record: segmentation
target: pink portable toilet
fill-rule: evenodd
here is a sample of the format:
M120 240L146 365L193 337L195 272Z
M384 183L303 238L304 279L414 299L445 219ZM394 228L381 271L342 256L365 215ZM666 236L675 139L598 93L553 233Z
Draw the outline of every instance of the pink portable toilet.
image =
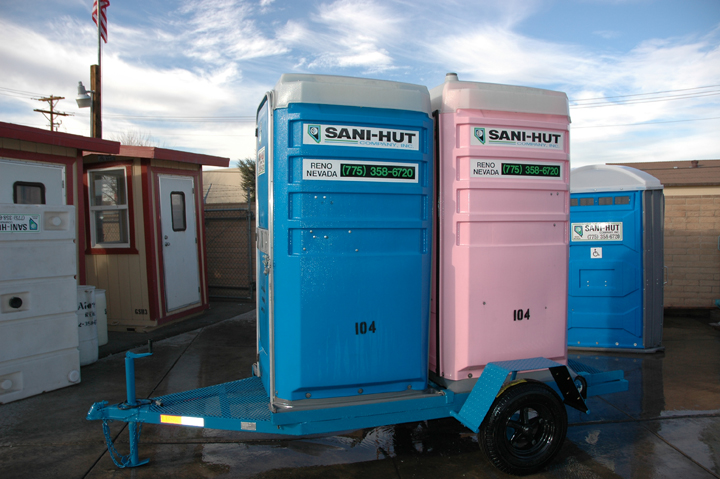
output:
M457 392L470 389L488 362L543 357L564 363L566 359L569 192L569 109L566 93L524 87L459 81L456 74L447 74L445 83L431 90L432 110L436 112L438 205L435 254L431 310L430 353L431 379Z

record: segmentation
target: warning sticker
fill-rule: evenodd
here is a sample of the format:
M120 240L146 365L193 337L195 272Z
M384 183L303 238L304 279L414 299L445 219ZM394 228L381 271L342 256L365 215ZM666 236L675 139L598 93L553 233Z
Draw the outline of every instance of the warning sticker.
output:
M254 431L258 430L256 428L256 423L254 422L243 422L245 421L241 422L241 429L243 430Z
M259 176L265 173L266 169L266 162L265 147L262 147L257 153L257 175Z
M40 214L0 214L0 233L36 233L40 232Z
M571 241L575 242L588 241L623 241L623 222L595 222L593 223L571 223Z

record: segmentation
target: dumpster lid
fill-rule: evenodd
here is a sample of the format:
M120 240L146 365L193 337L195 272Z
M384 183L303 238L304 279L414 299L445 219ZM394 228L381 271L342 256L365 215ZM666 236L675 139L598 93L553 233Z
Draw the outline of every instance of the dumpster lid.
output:
M437 110L441 113L453 113L460 109L473 109L528 113L560 115L568 117L570 122L567 95L563 92L527 87L488 83L459 81L456 73L448 73L444 83L430 90L431 102L433 111Z
M417 111L431 115L428 87L418 85L398 82L341 76L302 74L283 74L274 89L275 95L273 109L285 108L291 103L306 103L364 107Z
M631 167L612 165L591 165L572 169L570 176L570 193L584 193L604 191L633 191L663 189L663 186L657 178L643 171Z

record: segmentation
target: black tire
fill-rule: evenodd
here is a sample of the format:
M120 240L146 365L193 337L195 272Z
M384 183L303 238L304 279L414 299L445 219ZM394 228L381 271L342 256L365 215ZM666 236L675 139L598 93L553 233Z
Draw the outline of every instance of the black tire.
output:
M500 470L515 475L526 475L537 471L549 463L559 451L565 438L567 430L567 415L564 404L555 392L548 386L542 383L533 381L524 381L508 388L495 400L480 428L478 439L482 449L492 463Z

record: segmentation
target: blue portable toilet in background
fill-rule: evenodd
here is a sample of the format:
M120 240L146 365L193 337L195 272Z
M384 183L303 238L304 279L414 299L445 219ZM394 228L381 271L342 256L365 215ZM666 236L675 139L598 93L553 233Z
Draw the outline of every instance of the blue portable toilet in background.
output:
M663 258L664 199L663 188L658 179L647 173L630 167L606 165L593 165L572 169L570 181L570 242L568 324L568 344L569 348L626 350L636 352L655 352L662 349L664 263Z
M369 401L374 396L418 394L427 387L431 251L433 203L433 124L427 87L387 81L323 75L285 74L261 102L257 116L257 261L258 361L252 369L262 380L273 409L315 407L317 398L326 406L341 401Z

